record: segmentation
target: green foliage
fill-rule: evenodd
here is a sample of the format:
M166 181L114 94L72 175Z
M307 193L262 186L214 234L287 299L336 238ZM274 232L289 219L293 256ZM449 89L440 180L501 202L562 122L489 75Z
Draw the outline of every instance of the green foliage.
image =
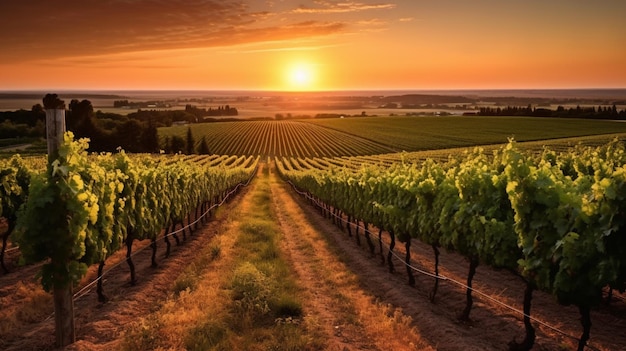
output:
M397 234L401 240L408 235L429 244L439 245L490 265L518 271L535 286L556 296L560 303L589 307L600 303L602 288L608 285L623 291L626 287L626 156L623 143L615 141L599 147L576 147L560 153L546 149L539 155L520 151L514 142L488 156L480 148L438 163L428 160L420 164L367 165L360 168L351 165L344 159L345 166L307 167L288 165L285 160L276 159L279 172L301 189L350 215Z
M31 174L27 166L19 155L15 155L8 160L0 162L0 216L6 218L9 222L10 227L14 226L18 210L27 198Z
M52 163L51 172L31 178L29 199L19 217L17 241L21 248L24 258L29 262L51 259L42 267L41 278L44 289L61 288L78 281L86 272L87 266L79 261L85 254L89 227L97 222L98 210L97 198L81 178L81 173L89 170L89 165L85 158L86 141L73 142L73 134L68 133L59 149L59 158Z
M595 120L527 117L483 117L451 116L447 117L373 117L294 120L201 123L190 126L175 126L159 129L159 136L162 146L172 152L183 151L186 132L190 127L195 140L205 139L210 152L225 155L257 155L275 157L333 157L383 154L404 151L421 151L506 143L508 137L514 136L519 141L527 141L620 133L626 133L626 123L599 121ZM177 148L169 149L175 136Z
M79 281L91 264L102 261L118 250L131 235L133 240L153 239L173 221L179 221L201 204L209 202L224 191L249 178L256 167L257 160L245 157L233 159L228 165L216 165L184 162L180 159L170 158L151 159L147 158L133 160L122 151L117 154L88 155L86 151L88 146L86 138L74 142L72 133L68 131L59 149L58 158L52 161L45 173L28 174L15 167L3 172L0 166L0 175L6 173L2 196L2 209L8 211L17 207L20 201L13 199L27 193L19 185L26 184L29 196L18 214L18 227L14 239L20 246L25 263L45 261L39 276L45 289L62 288ZM11 163L20 164L18 159Z
M400 150L411 151L429 150L505 143L507 137L515 137L516 141L539 140L591 135L621 133L626 132L626 125L620 122L613 122L597 121L586 119L571 119L536 117L485 117L469 116L425 117L392 117L388 118L374 117L338 119L315 119L306 122L339 131L370 140L375 140L383 144Z
M237 307L241 313L253 316L259 316L267 314L270 310L268 303L271 297L272 287L272 283L265 274L260 271L252 264L248 262L243 262L235 271L231 283L231 288L233 292L233 299Z

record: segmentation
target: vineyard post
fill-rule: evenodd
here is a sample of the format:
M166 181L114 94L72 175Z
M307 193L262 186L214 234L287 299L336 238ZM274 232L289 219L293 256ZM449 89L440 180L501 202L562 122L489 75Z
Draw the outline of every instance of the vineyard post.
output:
M75 342L75 331L74 312L72 282L59 285L55 283L53 288L53 292L55 323L55 334L57 346L61 347L66 346ZM46 113L46 131L49 167L51 167L51 163L58 157L58 150L63 140L66 127L65 124L65 103L55 94L47 94L43 99L44 106ZM56 262L56 264L65 264L62 262Z
M46 115L46 133L48 157L49 163L56 159L58 155L58 150L59 146L63 141L64 134L66 130L65 119L65 105L63 101L58 98L56 94L47 94L43 99Z

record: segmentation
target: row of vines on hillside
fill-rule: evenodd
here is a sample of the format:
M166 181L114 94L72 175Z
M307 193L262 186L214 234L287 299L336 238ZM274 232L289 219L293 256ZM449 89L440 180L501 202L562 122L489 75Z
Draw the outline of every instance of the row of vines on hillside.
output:
M419 164L397 163L391 166L335 167L315 169L287 159L276 159L279 171L298 188L306 191L313 197L348 216L348 221L369 223L390 233L392 251L396 237L407 246L407 265L410 261L410 242L415 238L433 247L437 271L439 247L455 251L466 257L470 263L467 284L467 304L460 318L469 319L472 302L472 279L480 263L509 270L521 275L526 283L524 302L526 337L521 344L511 344L512 349L529 350L534 345L535 333L529 317L533 290L538 289L554 295L561 304L578 306L583 327L578 349L582 351L589 338L591 324L590 309L601 302L603 287L624 291L626 280L626 154L622 143L616 140L600 147L578 147L559 153L546 149L539 155L522 151L512 142L488 156L480 148L444 162L427 160ZM370 237L366 236L369 247L375 252ZM414 282L411 272L407 267L410 283ZM436 294L437 278L432 295Z
M192 130L194 139L205 138L210 152L217 154L240 155L286 156L303 157L313 157L374 154L394 152L396 150L375 142L342 132L308 123L293 121L247 121L245 122L223 122L195 125ZM175 135L183 139L188 127L173 127L162 131L163 138Z
M208 210L231 189L250 178L255 173L258 157L181 156L167 157L130 156L122 151L116 154L89 155L86 151L88 145L85 139L74 141L72 133L68 132L59 150L59 157L53 161L47 171L28 170L18 156L0 166L3 183L1 197L2 215L8 223L9 230L3 235L3 251L8 237L17 244L26 263L44 262L40 276L43 287L47 290L77 283L91 264L100 263L99 275L107 258L122 247L127 249L127 260L131 269L131 282L135 281L134 266L130 258L134 240L151 240L153 265L155 265L156 243L159 233L173 233L185 220L189 223L203 221ZM167 234L164 238L167 245L166 256L170 253L170 243ZM98 296L101 301L106 300L99 283ZM187 236L182 229L183 241ZM174 233L174 239L179 242L178 236Z

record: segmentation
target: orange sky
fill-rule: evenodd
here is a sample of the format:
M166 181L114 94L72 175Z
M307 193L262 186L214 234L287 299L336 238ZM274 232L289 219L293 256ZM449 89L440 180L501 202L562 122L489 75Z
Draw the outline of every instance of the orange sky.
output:
M626 88L626 0L524 0L410 0L386 1L276 0L272 1L190 0L25 0L0 1L0 90L51 89L241 89L250 90L434 89L559 88Z

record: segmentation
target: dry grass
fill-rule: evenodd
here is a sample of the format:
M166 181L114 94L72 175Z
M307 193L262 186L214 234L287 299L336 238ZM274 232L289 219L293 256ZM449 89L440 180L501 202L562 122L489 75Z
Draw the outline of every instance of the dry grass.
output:
M221 287L225 284L225 271L232 269L234 259L232 253L236 235L235 223L229 223L223 235L215 238L216 243L199 255L194 264L177 278L174 289L176 289L157 312L133 325L127 332L121 347L126 350L150 349L185 350L185 335L195 326L203 324L209 315L216 319L223 318L227 313L226 306L230 298L228 292ZM205 264L197 264L215 256L212 253L212 247L220 247L221 254ZM190 286L185 289L180 289L181 281L187 281L196 288L193 290ZM201 273L194 270L200 269Z
M286 191L285 186L277 183L275 189L275 206L280 213L284 233L298 233L295 237L285 238L285 246L289 248L294 265L304 280L310 280L308 288L317 301L311 301L308 308L317 310L316 315L310 315L304 319L309 328L319 328L329 334L328 323L332 322L329 338L335 339L330 348L340 350L345 347L358 349L401 350L433 350L428 341L424 340L413 325L413 321L399 309L378 302L361 288L359 279L340 258L343 254L331 241L326 234L329 230L336 230L335 226L321 227L309 225L311 219ZM319 300L320 295L325 297Z
M235 211L228 214L233 220L228 223L214 243L201 252L190 266L175 280L172 294L156 312L136 323L126 333L121 347L126 350L146 349L163 350L322 350L321 346L307 332L300 322L302 310L297 292L297 285L277 246L279 232L270 208L269 189L266 176L256 180Z
M221 234L195 256L193 261L172 283L171 293L154 312L134 323L127 329L118 345L123 350L294 350L395 349L430 349L412 326L412 321L398 309L377 302L359 286L359 278L341 261L320 232L312 227L306 217L294 203L274 198L273 192L278 184L270 184L270 176L265 172L243 196L239 203L228 215L230 219L218 230ZM278 219L276 201L292 214L287 219L292 226L285 228ZM294 258L303 261L314 280L301 276L295 266ZM288 247L283 245L288 237L298 238L297 244Z
M341 261L329 259L319 260L315 267L326 279L325 284L333 288L332 297L339 302L343 315L340 321L362 328L369 339L379 350L434 350L427 341L422 340L420 335L413 325L412 318L403 314L402 310L387 304L380 303L369 296L360 288L358 279ZM323 242L316 242L316 246L304 250L320 253L326 251L326 254L332 254Z
M368 335L374 340L377 347L382 350L399 350L403 349L426 350L436 350L429 346L427 342L423 341L417 331L412 325L412 318L403 314L402 310L394 307L388 304L382 304L379 302L375 302L370 298L365 298L358 296L355 301L356 308L359 313L359 317L364 323L368 325L367 331Z

